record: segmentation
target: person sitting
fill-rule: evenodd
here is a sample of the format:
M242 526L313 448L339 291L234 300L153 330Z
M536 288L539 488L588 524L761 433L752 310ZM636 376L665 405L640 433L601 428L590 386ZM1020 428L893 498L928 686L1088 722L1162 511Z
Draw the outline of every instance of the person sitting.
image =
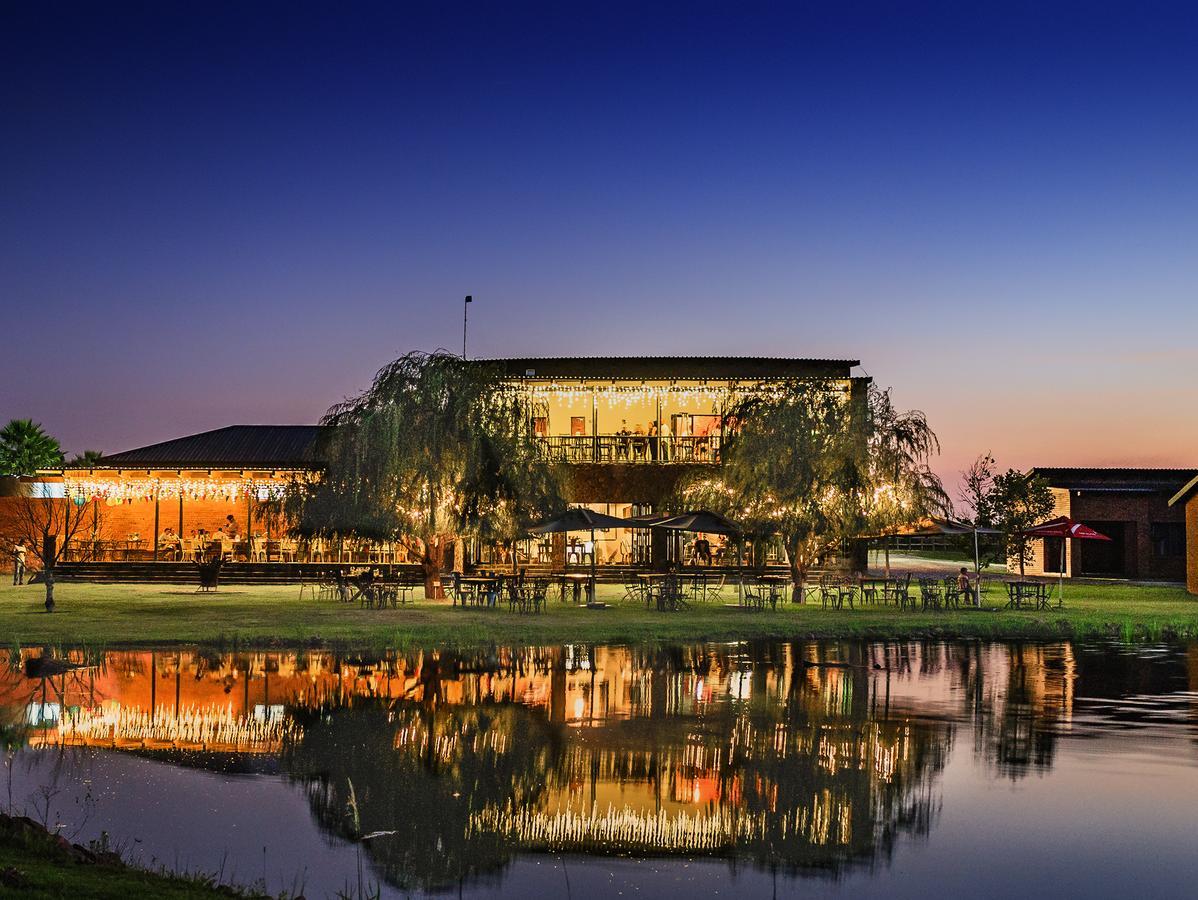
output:
M710 566L712 562L712 554L710 542L704 537L700 537L695 541L694 548L694 558L697 563L701 563Z
M975 601L967 568L962 566L957 577L957 588L960 598L970 603L974 603Z
M168 526L161 533L159 537L159 545L160 551L165 551L169 559L179 559L181 556L181 538L174 531L172 527Z
M224 527L225 531L230 538L236 540L240 534L238 524L235 518L232 514L226 515L226 521Z

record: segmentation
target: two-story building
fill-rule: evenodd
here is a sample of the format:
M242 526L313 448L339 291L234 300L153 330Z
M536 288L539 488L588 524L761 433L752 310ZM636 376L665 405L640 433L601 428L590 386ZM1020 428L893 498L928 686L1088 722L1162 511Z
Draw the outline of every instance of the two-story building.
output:
M531 426L548 464L563 466L569 501L624 518L654 513L674 490L683 475L700 467L719 466L729 404L738 396L787 381L816 379L850 398L863 396L870 379L851 375L855 360L736 357L582 357L479 360L496 366L528 395L534 410ZM161 535L168 527L188 553L194 532L214 533L230 516L240 536L257 535L257 541L233 552L264 562L299 561L312 551L287 540L282 524L262 514L267 502L280 496L290 480L315 476L321 465L312 453L319 426L236 425L105 456L98 463L66 468L60 473L67 494L99 498L105 506L105 557L147 562L178 558L180 549L162 547ZM594 547L559 536L531 543L527 549L531 562L555 565L581 563L592 551L599 566L639 566L660 562L665 550L647 527L601 533ZM394 549L357 550L371 560L403 562ZM327 562L332 548L320 548L318 559ZM338 558L353 552L339 546Z

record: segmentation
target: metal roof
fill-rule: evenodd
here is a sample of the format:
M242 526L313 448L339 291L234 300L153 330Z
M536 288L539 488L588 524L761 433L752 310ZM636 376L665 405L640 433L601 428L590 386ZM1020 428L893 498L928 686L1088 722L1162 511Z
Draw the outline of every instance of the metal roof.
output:
M517 357L478 359L473 362L499 365L509 376L546 378L661 379L783 378L806 377L849 377L851 368L860 364L859 360L800 358L726 356L583 356L579 357Z
M313 466L311 449L319 430L318 425L234 425L104 456L96 463L87 463L66 467L101 468L252 468L263 469Z
M1177 492L1169 501L1169 505L1172 506L1187 500L1198 488L1198 475L1194 475L1196 476L1183 486Z
M1197 468L1077 467L1034 467L1030 471L1045 478L1052 487L1073 490L1097 492L1167 492L1171 494L1187 481L1198 474Z

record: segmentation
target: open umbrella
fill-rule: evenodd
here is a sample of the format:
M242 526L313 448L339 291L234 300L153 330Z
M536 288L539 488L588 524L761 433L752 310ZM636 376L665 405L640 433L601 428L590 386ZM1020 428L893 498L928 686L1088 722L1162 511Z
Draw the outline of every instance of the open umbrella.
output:
M742 592L741 561L742 555L740 541L743 530L740 526L717 513L707 510L697 510L663 518L652 523L652 527L662 528L667 530L730 535L737 536L737 567L738 571L737 586L738 598Z
M604 514L581 507L568 509L530 528L529 532L533 534L542 534L578 531L589 531L591 535L591 562L590 597L594 601L597 576L596 569L596 550L595 531L613 528L644 527L633 521Z
M1062 550L1060 568L1059 600L1063 602L1063 582L1065 572L1069 539L1097 540L1108 541L1112 539L1083 524L1064 515L1021 532L1023 536L1043 538L1062 538Z

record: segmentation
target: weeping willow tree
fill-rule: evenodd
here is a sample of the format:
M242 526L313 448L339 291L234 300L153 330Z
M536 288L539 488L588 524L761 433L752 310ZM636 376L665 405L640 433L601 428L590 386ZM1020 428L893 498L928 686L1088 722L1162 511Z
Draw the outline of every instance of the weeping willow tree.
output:
M938 448L936 438L922 413L895 411L888 392L872 388L862 394L831 382L804 380L738 395L725 411L726 430L720 466L711 472L696 474L681 484L683 503L714 509L739 522L757 543L778 535L788 555L793 580L801 598L809 568L852 538L861 536L880 526L916 520L942 508L948 497L927 464Z
M319 482L295 486L286 497L288 516L301 534L348 535L399 542L422 563L427 597L441 597L440 572L454 540L470 536L491 541L512 541L531 520L542 518L564 506L556 473L540 458L531 427L532 411L526 396L506 382L498 368L441 352L411 352L379 370L369 391L328 410L316 451L326 467Z
M939 478L930 468L930 460L940 452L939 442L922 410L901 411L895 408L889 391L871 387L867 404L870 480L873 488L862 496L864 524L867 534L887 536L932 514L951 518L953 511L952 502ZM886 538L886 566L889 573L889 542Z

